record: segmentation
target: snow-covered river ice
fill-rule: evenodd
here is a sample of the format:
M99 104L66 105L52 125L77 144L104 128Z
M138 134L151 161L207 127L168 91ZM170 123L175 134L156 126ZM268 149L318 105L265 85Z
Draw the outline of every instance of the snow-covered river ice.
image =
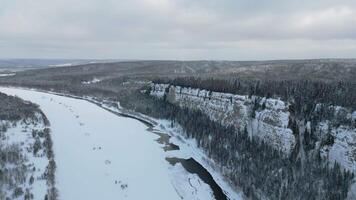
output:
M15 95L25 100L38 104L51 123L52 136L57 167L56 178L60 199L67 200L83 199L90 200L104 199L109 200L114 199L155 200L194 199L198 200L213 199L217 191L199 178L198 173L194 174L184 169L183 164L171 166L167 160L161 144L155 141L160 137L150 132L145 124L135 119L118 116L88 101L35 91L15 88L0 88L0 92L10 95Z
M2 88L0 91L10 95L16 95L21 98L38 104L51 123L52 136L57 167L56 177L60 198L64 200L87 199L103 199L107 200L114 199L157 199L180 199L171 183L164 158L158 145L153 142L156 136L146 131L147 127L142 123L133 119L117 116L87 101L27 90Z

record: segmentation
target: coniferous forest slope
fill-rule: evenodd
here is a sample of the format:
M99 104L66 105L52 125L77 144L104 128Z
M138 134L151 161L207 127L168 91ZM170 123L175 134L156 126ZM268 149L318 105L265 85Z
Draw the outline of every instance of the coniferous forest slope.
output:
M56 166L52 147L52 143L49 126L49 122L37 105L24 101L19 98L0 93L0 199L24 199L28 200L35 199L49 199L53 200L57 199L57 191L55 187L55 172Z
M76 66L24 71L10 77L0 77L0 84L33 88L81 96L91 96L100 101L109 101L120 102L121 107L157 118L170 120L173 126L181 126L184 131L182 136L195 139L197 143L215 163L218 169L234 187L242 188L246 196L253 199L355 199L356 188L354 174L356 170L356 60L287 60L283 61L234 62L230 61L141 61L82 65Z

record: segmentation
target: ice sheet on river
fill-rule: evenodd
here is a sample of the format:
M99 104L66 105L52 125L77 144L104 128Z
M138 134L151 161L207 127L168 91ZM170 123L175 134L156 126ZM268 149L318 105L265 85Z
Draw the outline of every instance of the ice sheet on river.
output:
M103 199L107 200L114 199L141 199L168 200L180 199L172 185L164 155L159 145L154 142L157 136L147 131L145 125L136 120L117 116L87 101L53 95L39 92L10 88L0 88L0 92L18 96L24 99L38 104L51 123L52 134L57 170L56 176L60 199L70 200L81 199Z

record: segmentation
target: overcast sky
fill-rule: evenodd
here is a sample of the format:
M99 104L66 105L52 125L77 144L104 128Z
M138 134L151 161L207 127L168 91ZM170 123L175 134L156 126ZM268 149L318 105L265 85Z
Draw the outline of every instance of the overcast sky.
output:
M193 59L244 60L314 58L345 58L356 57L356 0L195 0L0 0L0 58L105 58L128 59Z

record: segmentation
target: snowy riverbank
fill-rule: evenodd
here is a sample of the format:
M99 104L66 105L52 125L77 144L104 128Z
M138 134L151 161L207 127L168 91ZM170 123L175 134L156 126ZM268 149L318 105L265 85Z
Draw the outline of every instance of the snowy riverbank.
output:
M54 152L57 165L57 185L60 199L133 199L180 199L171 183L166 162L158 144L153 141L158 137L148 132L145 125L136 120L117 116L87 101L34 91L11 88L1 88L0 92L19 97L38 104L51 123Z

